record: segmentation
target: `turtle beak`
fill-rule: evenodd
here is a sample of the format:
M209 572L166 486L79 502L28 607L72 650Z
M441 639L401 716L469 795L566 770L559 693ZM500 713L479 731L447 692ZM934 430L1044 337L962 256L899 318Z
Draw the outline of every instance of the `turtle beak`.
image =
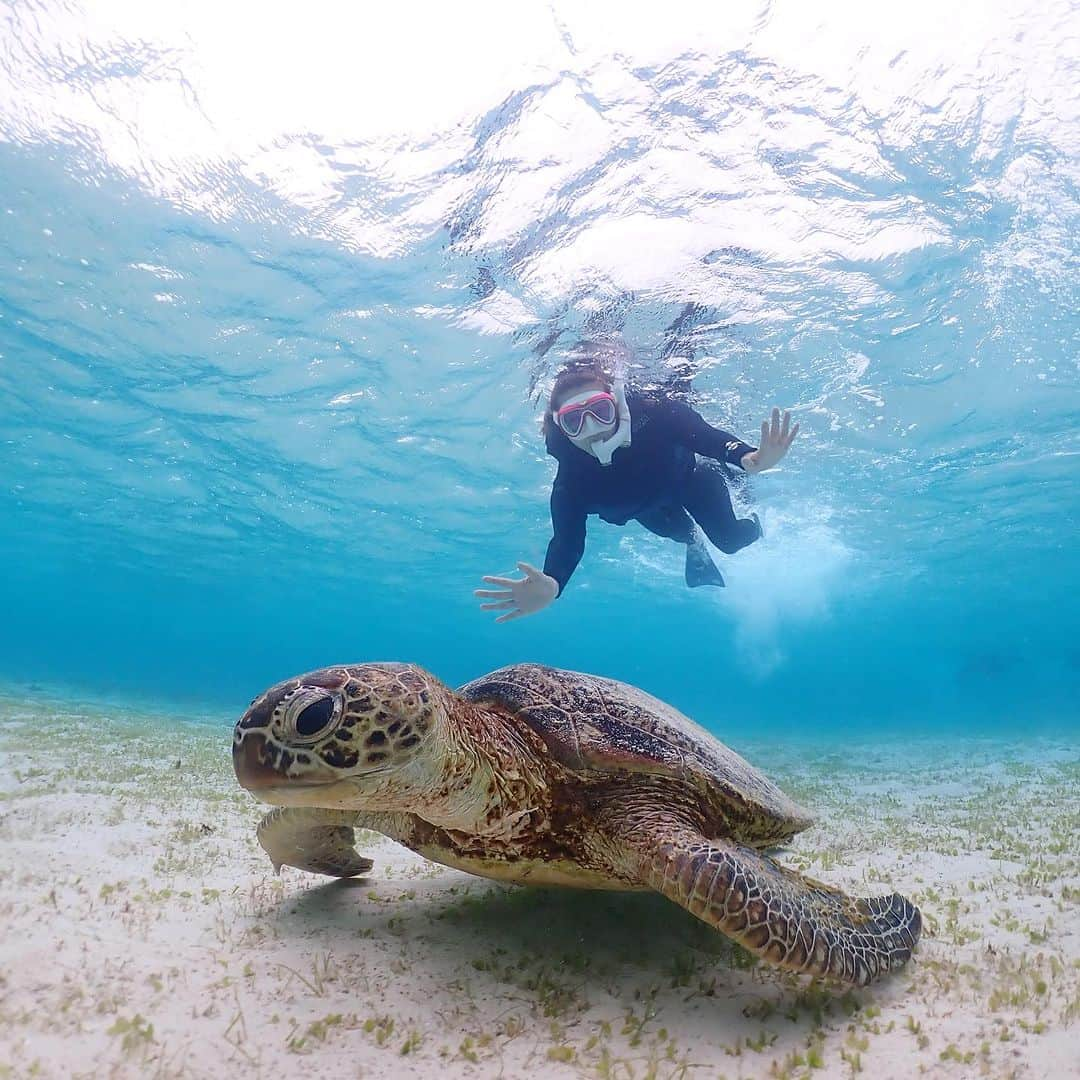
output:
M311 771L307 776L289 776L275 762L275 753L263 735L257 732L245 732L242 739L234 740L233 751L234 769L238 782L261 802L279 806L351 807L356 801L357 789L355 782L326 771Z
M240 785L247 790L254 792L264 789L282 785L285 779L276 768L265 737L257 732L248 731L234 739L233 750L233 762L235 774Z
M282 697L287 683L273 689L254 701L235 725L233 743L233 764L237 780L243 788L253 792L284 785L290 782L285 770L293 760L270 736L271 717Z

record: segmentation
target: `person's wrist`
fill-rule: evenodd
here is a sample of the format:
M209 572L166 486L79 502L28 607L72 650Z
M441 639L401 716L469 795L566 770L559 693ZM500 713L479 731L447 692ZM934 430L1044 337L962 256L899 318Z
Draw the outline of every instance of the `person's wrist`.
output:
M753 472L757 471L757 466L758 460L757 455L757 451L750 451L742 457L740 464L742 469L747 472Z

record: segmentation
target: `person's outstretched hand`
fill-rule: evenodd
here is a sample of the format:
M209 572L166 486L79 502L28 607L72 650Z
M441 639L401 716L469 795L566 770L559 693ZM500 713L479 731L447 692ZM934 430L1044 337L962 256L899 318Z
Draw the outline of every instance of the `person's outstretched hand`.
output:
M517 567L526 575L522 580L493 576L483 576L483 582L504 587L497 590L477 589L474 593L477 597L490 599L495 602L481 604L481 610L488 611L500 610L507 612L494 620L500 623L534 613L549 605L558 596L559 586L555 579L527 563L518 562Z
M771 421L763 421L761 427L761 437L758 449L744 456L741 463L745 471L755 473L771 468L784 457L799 431L799 423L790 428L791 411L784 410L782 421L779 408L772 408Z

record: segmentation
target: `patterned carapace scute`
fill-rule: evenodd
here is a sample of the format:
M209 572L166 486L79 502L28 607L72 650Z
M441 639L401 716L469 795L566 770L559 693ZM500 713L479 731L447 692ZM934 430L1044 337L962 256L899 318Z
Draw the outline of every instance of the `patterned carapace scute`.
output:
M700 788L716 787L737 796L765 817L810 822L811 815L785 795L767 777L698 724L664 702L632 686L610 679L533 664L507 666L462 686L457 692L468 701L501 709L520 717L544 740L553 756L569 769L609 772L626 771L680 777Z

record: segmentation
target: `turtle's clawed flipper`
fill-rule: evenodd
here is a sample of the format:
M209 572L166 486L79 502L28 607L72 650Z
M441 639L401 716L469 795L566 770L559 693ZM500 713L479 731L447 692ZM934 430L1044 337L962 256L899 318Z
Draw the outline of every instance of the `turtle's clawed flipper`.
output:
M792 971L834 978L850 984L863 985L906 964L921 934L921 916L917 908L899 894L878 898L854 898L781 866L766 855L732 841L707 839L684 831L658 832L654 842L643 848L639 834L633 845L642 857L641 872L646 883L765 960Z
M278 807L262 818L257 830L258 841L269 856L277 872L284 864L315 873L338 877L350 877L366 873L372 869L374 862L357 854L354 844L354 826L359 816L357 812L303 807Z

